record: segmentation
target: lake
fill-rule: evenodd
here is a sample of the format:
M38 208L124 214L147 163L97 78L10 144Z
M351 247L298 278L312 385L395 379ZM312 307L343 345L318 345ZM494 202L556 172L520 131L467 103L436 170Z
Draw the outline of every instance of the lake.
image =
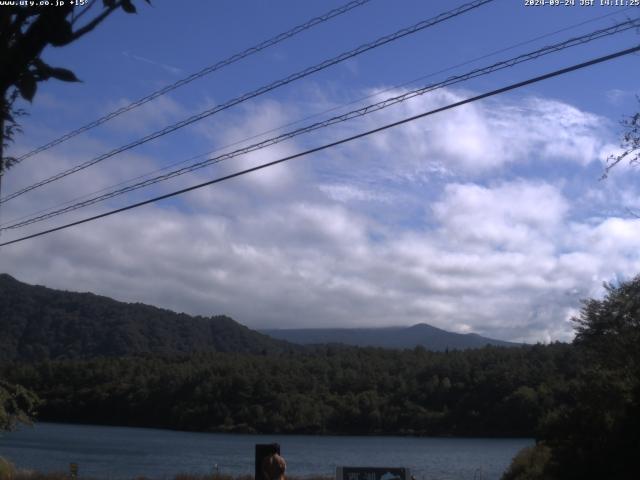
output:
M130 479L140 475L156 478L168 478L177 473L212 473L217 468L221 474L254 474L254 447L256 443L279 443L287 464L287 474L293 476L334 475L336 466L363 466L410 467L417 480L498 479L518 450L534 443L531 439L379 437L285 435L261 435L194 433L153 429L45 423L39 423L33 427L21 427L18 431L0 434L0 455L9 459L19 468L49 471L68 471L70 461L79 464L79 477L98 477L102 479Z

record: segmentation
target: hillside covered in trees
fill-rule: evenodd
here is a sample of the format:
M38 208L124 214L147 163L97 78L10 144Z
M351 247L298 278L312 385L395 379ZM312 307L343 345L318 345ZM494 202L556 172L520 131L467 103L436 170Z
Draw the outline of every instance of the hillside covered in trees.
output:
M578 362L571 346L564 344L515 348L489 347L466 351L430 352L422 348L400 351L375 348L317 347L313 351L268 355L210 353L179 357L161 357L153 356L27 363L5 363L0 372L1 377L35 391L42 400L39 420L156 427L202 431L219 431L300 433L531 436L541 418L561 402L567 385L575 375Z
M338 343L357 346L377 346L387 348L411 348L420 345L429 350L480 348L486 345L515 346L519 344L485 338L475 334L459 334L442 330L426 324L404 327L345 329L269 330L258 332L250 329L225 316L196 317L139 303L126 303L90 293L69 292L25 284L5 274L0 274L0 328L4 334L0 338L0 360L15 360L34 361L48 359L67 359L146 354L172 355L196 352L228 352L271 353L303 349L294 344L315 344Z
M568 345L500 347L434 352L421 347L403 351L336 345L298 346L257 333L226 317L194 317L140 304L127 304L89 293L66 292L24 284L6 275L0 275L0 328L4 333L0 340L0 377L10 384L24 386L41 398L38 420L157 427L188 430L302 433L462 435L532 435L539 420L559 401L564 384L576 374L572 348Z
M129 304L89 293L68 292L30 285L18 281L6 274L0 274L0 360L21 360L28 361L69 358L86 358L100 356L118 356L138 354L175 354L210 351L221 351L267 353L289 351L298 347L256 332L225 316L195 317L139 303Z

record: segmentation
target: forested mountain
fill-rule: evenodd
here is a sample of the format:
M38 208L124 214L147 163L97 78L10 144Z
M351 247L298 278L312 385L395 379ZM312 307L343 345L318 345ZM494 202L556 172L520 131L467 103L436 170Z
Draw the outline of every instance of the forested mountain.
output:
M120 356L146 353L166 355L211 351L259 353L270 353L297 350L303 348L292 344L312 344L335 343L358 346L375 346L389 348L411 348L418 346L435 351L454 349L480 348L486 345L513 346L517 344L490 339L473 334L455 334L424 324L410 327L346 329L265 330L261 333L252 330L225 316L195 317L139 303L126 303L90 293L77 293L24 284L6 274L0 274L0 360L37 360L71 358L89 358L99 356Z
M89 293L68 292L30 285L20 282L5 273L0 276L0 360L24 360L28 361L69 358L87 358L99 356L121 356L147 353L154 354L178 354L211 351L226 351L256 353L270 353L290 351L301 348L282 341L273 339L250 329L225 316L195 317L138 303L126 303Z
M302 345L340 343L355 346L368 346L398 349L413 348L417 346L421 346L428 350L437 351L443 351L449 349L459 349L480 348L487 345L502 346L519 346L519 344L487 338L476 334L460 334L447 331L423 323L408 327L364 328L332 328L310 329L279 329L259 330L263 333L275 338Z

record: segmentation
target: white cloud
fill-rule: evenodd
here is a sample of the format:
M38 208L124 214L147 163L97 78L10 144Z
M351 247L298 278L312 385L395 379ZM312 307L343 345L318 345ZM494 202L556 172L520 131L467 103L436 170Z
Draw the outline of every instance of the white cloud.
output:
M433 208L435 217L443 227L446 235L456 242L511 249L518 248L532 248L538 251L541 246L550 245L550 236L555 234L564 218L568 208L567 202L556 188L544 183L536 184L520 181L501 185L494 188L487 188L472 184L449 184L445 189L443 200L435 204Z
M122 51L122 55L137 61L145 63L156 66L174 75L179 76L184 76L184 71L181 69L174 66L155 61L126 51Z
M195 113L170 97L165 95L157 98L152 101L119 116L110 121L106 124L110 130L114 130L118 132L131 133L138 135L146 134L156 129L163 128L171 123ZM103 115L113 112L129 105L132 101L137 99L122 98L106 105L104 110Z
M491 100L470 104L423 118L407 125L377 134L367 145L367 151L375 150L382 155L393 156L394 162L402 166L407 176L433 175L437 171L473 178L495 172L514 164L565 162L576 163L583 166L602 160L608 123L605 119L558 101L533 97L519 102ZM368 127L375 126L428 111L468 98L474 94L449 90L437 90L376 114L364 122ZM381 93L379 100L402 92ZM351 148L362 149L359 144Z
M599 206L624 195L630 200L637 191L632 185L600 195L596 189L579 200L569 195L564 179L550 181L542 168L529 177L514 175L511 166L561 161L579 178L611 139L602 133L603 119L557 101L534 98L516 104L513 100L479 103L273 169L264 170L169 201L2 249L0 269L25 281L74 290L89 290L129 301L141 301L196 314L225 313L252 327L269 327L405 325L422 322L462 332L472 331L504 339L533 341L571 338L570 318L582 298L601 293L601 282L640 271L640 250L634 247L640 235L640 219L586 214L584 200ZM195 130L194 135L219 145L257 134L293 120L297 109L269 100ZM309 141L302 138L186 176L175 183L186 185L294 153ZM461 93L443 91L378 116L312 137L318 143L463 97ZM83 183L96 188L152 167L151 159L139 156L101 171L87 170ZM43 204L64 199L71 182L31 198ZM50 157L46 167L55 170L78 159ZM37 174L26 170L24 181ZM21 212L36 204L24 203Z
M607 101L613 105L622 105L626 103L630 102L637 96L637 92L623 90L614 88L604 92Z

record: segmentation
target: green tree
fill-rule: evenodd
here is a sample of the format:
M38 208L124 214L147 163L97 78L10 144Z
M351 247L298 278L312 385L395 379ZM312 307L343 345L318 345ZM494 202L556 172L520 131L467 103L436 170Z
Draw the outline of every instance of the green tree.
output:
M603 178L607 176L609 171L625 159L629 159L630 164L638 164L640 161L640 112L637 113L622 120L623 133L620 145L621 149L620 153L610 155L607 160L607 166ZM638 100L640 103L640 96Z
M537 446L524 448L516 455L508 469L502 476L502 480L550 480L545 471L549 463L551 455L550 449L543 445L535 445Z
M41 59L42 54L47 46L62 47L77 41L93 30L114 12L120 10L129 13L135 13L136 9L131 0L102 0L102 8L98 8L96 0L84 0L80 2L67 1L57 5L36 6L24 5L5 5L0 8L0 130L2 137L0 144L0 182L4 171L16 163L14 158L5 157L4 150L20 129L17 118L25 112L14 107L19 96L31 103L35 95L38 83L52 78L68 82L80 81L73 72L65 68L51 66Z
M607 293L604 299L600 300L591 299L584 302L580 315L573 319L576 332L575 344L583 350L592 364L597 365L610 371L623 372L627 375L632 376L637 375L640 364L640 351L638 347L640 339L640 274L633 279L616 286L609 284L604 284Z
M579 316L573 319L576 332L574 344L579 357L580 367L577 377L568 382L560 405L546 416L539 434L538 446L550 448L550 460L530 462L519 459L519 469L511 468L512 476L502 478L589 479L605 478L623 480L636 478L640 468L640 443L637 438L640 427L640 351L638 347L640 339L640 275L617 286L605 285L607 293L602 300L592 299L585 301ZM540 476L528 476L526 466L529 462L538 471L544 463L544 474Z
M13 429L17 423L29 423L34 414L39 401L35 394L20 386L11 384L4 381L0 380L0 431Z
M574 319L576 331L575 345L582 354L584 369L570 390L573 397L570 406L551 427L549 445L553 448L559 476L563 478L635 478L640 468L640 443L637 436L640 428L640 352L638 348L640 337L640 275L617 286L605 285L607 292L603 300L589 300L585 302L579 316Z

